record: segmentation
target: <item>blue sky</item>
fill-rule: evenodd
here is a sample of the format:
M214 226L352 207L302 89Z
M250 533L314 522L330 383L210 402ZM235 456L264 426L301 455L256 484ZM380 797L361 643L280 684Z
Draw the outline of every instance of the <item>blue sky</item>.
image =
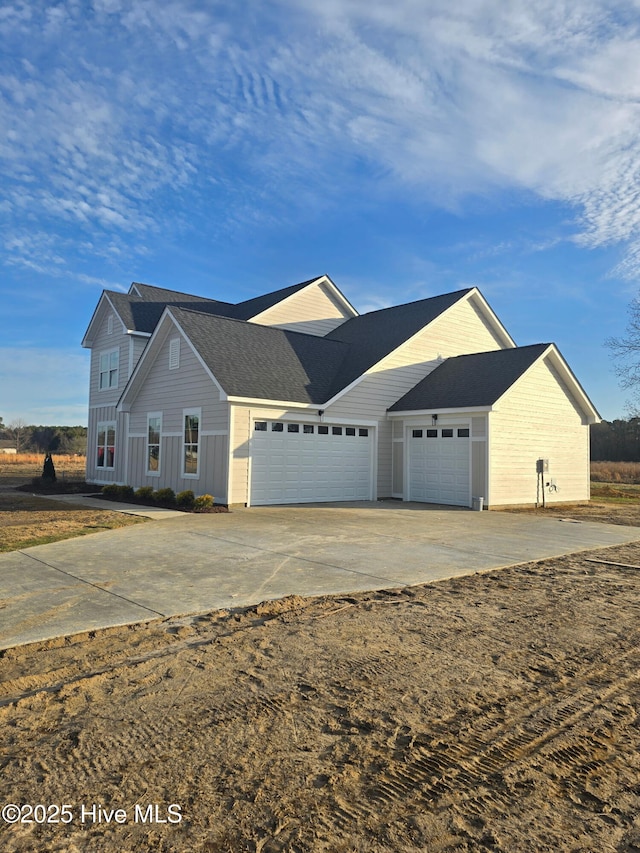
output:
M31 0L0 5L0 331L0 416L32 423L86 424L88 354L79 344L103 288L126 291L134 280L235 302L327 272L360 312L477 285L519 345L555 341L601 413L607 420L624 415L628 393L618 388L604 339L625 332L627 303L637 294L640 271L640 7L637 2L532 0L283 0L279 2L189 2L185 0L64 0L54 4Z

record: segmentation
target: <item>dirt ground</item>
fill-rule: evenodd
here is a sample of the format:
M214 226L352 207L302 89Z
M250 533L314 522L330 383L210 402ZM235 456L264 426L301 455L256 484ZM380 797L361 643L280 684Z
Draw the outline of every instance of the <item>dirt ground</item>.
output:
M176 851L194 853L343 853L499 851L505 853L556 851L640 851L640 542L402 590L305 600L293 597L240 612L225 611L81 635L6 651L0 659L1 805L11 804L0 821L0 848L3 852L124 853Z

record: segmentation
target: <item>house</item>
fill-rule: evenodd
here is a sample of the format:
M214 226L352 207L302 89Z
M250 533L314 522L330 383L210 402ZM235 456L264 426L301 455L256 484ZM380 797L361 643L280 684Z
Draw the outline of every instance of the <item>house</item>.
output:
M16 444L15 440L0 440L0 454L15 455L17 454Z
M470 507L473 497L483 497L486 506L589 499L589 425L601 419L554 343L518 347L478 289L473 287L360 315L327 275L235 304L133 282L127 294L104 290L82 343L91 350L87 481L96 484L116 483L208 493L233 506L391 498Z

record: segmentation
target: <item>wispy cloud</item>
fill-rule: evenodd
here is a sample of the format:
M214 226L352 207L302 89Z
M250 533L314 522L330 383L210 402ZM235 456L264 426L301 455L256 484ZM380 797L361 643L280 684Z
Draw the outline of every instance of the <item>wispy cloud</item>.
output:
M585 0L579 4L534 0L445 2L441 0L310 0L302 5L295 0L235 7L176 0L95 0L91 7L68 0L53 7L43 1L3 7L0 28L6 47L0 75L0 160L6 180L0 212L19 231L39 222L43 230L77 228L88 244L118 244L130 254L146 235L228 227L228 223L275 222L308 210L330 209L348 194L351 201L384 193L402 193L455 211L473 194L512 192L569 206L575 213L573 239L588 247L619 244L628 250L616 274L636 277L640 262L640 56L636 6L624 0ZM16 243L9 257L47 269L56 263L20 254Z

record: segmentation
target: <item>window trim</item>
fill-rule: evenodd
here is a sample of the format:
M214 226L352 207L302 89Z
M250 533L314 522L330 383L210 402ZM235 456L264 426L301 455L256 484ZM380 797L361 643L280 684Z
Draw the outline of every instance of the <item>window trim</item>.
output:
M202 428L202 411L201 407L183 409L182 418L182 477L188 479L199 479L200 475L200 456ZM198 419L198 438L196 446L197 450L196 472L186 472L186 446L194 446L194 442L187 442L185 418L196 416Z
M147 476L160 477L162 456L161 448L162 428L162 412L147 412L146 449L146 472ZM158 444L150 444L150 422L152 418L159 420L158 435ZM153 470L149 468L150 450L152 446L158 446L157 465L157 469Z
M120 352L119 347L102 351L98 353L98 391L107 391L117 389L119 385L119 358ZM111 356L117 356L115 369L111 367ZM103 370L102 365L103 358L107 358L107 365L106 370ZM102 385L102 375L106 376L108 384ZM115 378L111 375L115 373Z
M111 471L115 470L115 458L117 443L116 421L99 421L96 426L96 446L95 467L97 471ZM112 466L105 465L107 450L111 446L113 447ZM109 429L113 429L113 445L107 443ZM104 431L104 442L100 444L100 431ZM100 451L101 447L103 452L102 456L103 464L99 465Z

